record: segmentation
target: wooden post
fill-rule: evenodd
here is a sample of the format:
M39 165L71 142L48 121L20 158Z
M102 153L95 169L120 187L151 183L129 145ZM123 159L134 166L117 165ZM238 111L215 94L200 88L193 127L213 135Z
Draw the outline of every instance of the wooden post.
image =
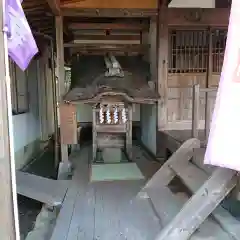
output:
M210 28L209 33L209 40L208 57L207 75L206 78L206 88L209 88L209 82L211 81L212 73L212 65L213 61L212 56L212 47L213 49L212 42L212 32ZM206 91L205 96L205 138L206 142L209 134L210 128L210 110L209 99L208 95L209 95L208 91Z
M54 49L53 39L50 39L51 55L52 74L52 81L53 99L53 114L54 126L55 142L54 146L55 156L54 154L55 162L55 166L57 169L60 160L59 159L59 153L60 147L58 139L59 139L58 122L58 118L57 105L58 107L57 100L56 75L55 68Z
M126 140L126 149L128 157L132 162L132 104L129 104L128 107L128 118L127 123Z
M198 133L199 115L199 111L200 93L200 86L199 84L195 84L193 87L192 100L192 137L194 138L198 138Z
M158 80L158 91L160 95L160 99L158 103L158 130L162 130L162 129L166 128L167 122L167 115L168 87L167 81L168 75L168 34L167 15L168 7L164 4L163 3L160 7L159 18L159 26L158 28L159 32L159 36L158 41L159 39L158 48Z
M150 62L151 80L152 81L153 81L155 86L156 86L157 80L157 19L156 17L152 17L150 21L149 37L150 47L150 59L149 57Z
M48 49L45 49L43 53L43 56L40 58L38 68L39 66L39 79L38 84L39 98L38 96L39 104L39 110L40 122L41 140L44 142L48 140L48 121L47 116L48 118L47 109L47 72L46 65L48 62Z
M63 17L61 16L57 16L56 18L55 16L56 30L56 39L57 59L57 72L58 80L57 84L58 92L58 109L59 111L59 107L61 100L62 102L62 97L65 92L65 79L64 60L64 56L63 35ZM70 165L68 159L68 147L65 143L64 145L61 141L61 162L59 168L59 176L66 173L70 171ZM62 130L61 127L61 122L60 124L60 135Z
M96 115L97 114L96 105L94 105L92 109L93 117L92 133L93 137L93 162L96 162L97 161L96 156L97 158L97 133L96 126L97 122Z
M10 80L9 71L7 45L7 40L3 32L4 26L3 21L4 17L5 1L0 1L0 26L1 30L0 35L0 70L1 74L0 89L0 190L1 188L0 201L1 214L0 221L0 233L1 239L7 239L16 240L20 239L19 230L17 204L16 183L14 158L13 139L12 113L11 100Z

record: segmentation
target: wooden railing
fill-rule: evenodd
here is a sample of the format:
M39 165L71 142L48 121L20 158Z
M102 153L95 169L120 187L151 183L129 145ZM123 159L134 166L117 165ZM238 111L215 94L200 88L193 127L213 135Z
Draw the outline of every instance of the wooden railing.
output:
M211 92L217 92L217 88L200 88L200 86L199 84L195 84L193 87L192 104L192 137L197 138L199 138L199 129L198 127L200 119L200 96L201 92L205 93L205 100L206 98L205 107L205 126L204 130L205 134L205 140L207 140L210 129L210 122L211 114L211 110L209 107L209 98L208 94Z

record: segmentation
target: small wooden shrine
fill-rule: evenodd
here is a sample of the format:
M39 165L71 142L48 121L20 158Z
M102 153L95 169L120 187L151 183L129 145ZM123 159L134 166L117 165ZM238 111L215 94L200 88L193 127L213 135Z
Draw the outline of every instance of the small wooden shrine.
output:
M143 60L140 56L126 56L116 57L111 53L101 56L81 56L78 54L72 59L72 81L70 89L63 99L74 104L82 103L91 104L93 113L93 124L92 128L93 140L93 162L105 162L112 161L120 162L123 160L131 161L132 135L132 104L136 103L155 104L158 98L157 92L153 89L149 83L150 78L148 68L148 63ZM122 154L126 155L124 158Z

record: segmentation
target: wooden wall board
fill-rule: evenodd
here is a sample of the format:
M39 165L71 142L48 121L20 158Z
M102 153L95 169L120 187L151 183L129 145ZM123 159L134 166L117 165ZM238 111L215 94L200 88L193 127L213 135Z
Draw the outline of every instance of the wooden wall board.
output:
M169 26L189 27L190 26L218 26L227 27L228 25L229 20L230 10L229 8L215 9L217 8L207 9L201 9L181 8L182 9L176 8L168 8L166 13L167 15L167 22Z

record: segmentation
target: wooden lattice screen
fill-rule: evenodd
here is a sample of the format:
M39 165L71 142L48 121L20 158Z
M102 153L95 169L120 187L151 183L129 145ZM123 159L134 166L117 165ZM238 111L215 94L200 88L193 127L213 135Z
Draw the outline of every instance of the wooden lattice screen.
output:
M213 66L212 72L215 73L220 73L222 68L224 56L227 33L227 30L225 29L214 29L212 32L212 68Z
M182 30L169 30L169 37L169 73L204 73L207 71L209 58L209 54L212 54L212 73L220 73L222 66L224 54L227 30L223 29L213 29L210 31L207 29L199 29L195 30L191 29L186 30ZM212 53L209 53L210 40L212 43ZM210 37L210 33L213 35Z

